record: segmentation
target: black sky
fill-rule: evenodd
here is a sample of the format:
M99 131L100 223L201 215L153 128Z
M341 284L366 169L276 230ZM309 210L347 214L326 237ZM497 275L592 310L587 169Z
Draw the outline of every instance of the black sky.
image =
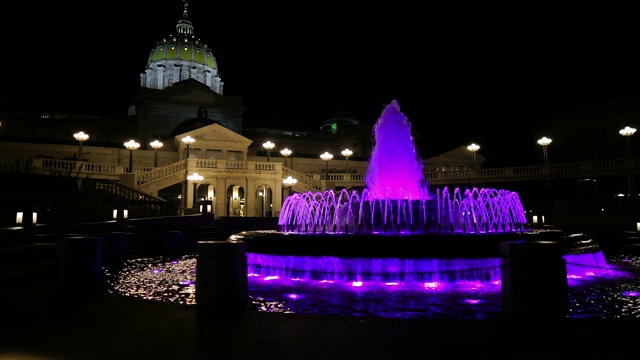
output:
M640 77L638 49L640 28L633 6L581 4L542 6L537 3L481 6L462 3L417 3L408 7L398 3L359 7L330 4L326 2L281 5L271 2L253 3L189 1L189 12L195 35L213 48L225 86L224 95L243 97L246 109L244 126L317 130L322 122L343 109L359 121L374 123L386 104L396 99L415 130L423 136L420 154L426 158L474 142L482 146L478 154L491 158L517 156L536 147L530 135L536 121L560 113L637 93ZM111 2L59 3L5 2L0 6L5 45L2 57L3 81L0 97L13 104L36 102L54 110L78 110L94 113L124 114L133 101L150 49L174 31L182 12L181 0L157 2ZM47 79L50 86L41 86L41 79Z

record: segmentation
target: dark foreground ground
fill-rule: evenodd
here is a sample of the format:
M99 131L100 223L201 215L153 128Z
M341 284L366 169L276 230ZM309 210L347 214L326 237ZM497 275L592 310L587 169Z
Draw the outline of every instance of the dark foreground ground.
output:
M373 358L396 359L457 358L582 358L639 358L638 320L565 319L552 321L464 320L404 320L326 317L276 313L262 313L252 309L204 316L196 307L154 303L92 290L65 289L50 280L26 284L6 284L1 296L0 359L215 359L236 358L259 359L360 359Z
M107 293L94 288L62 284L54 263L32 257L29 262L12 261L5 247L5 258L0 264L0 359L220 359L235 358L258 359L367 359L371 358L402 359L456 358L460 359L571 358L589 359L640 358L640 319L547 319L543 316L517 321L502 316L493 320L411 320L318 316L258 312L252 308L236 312L225 311L205 316L196 307L152 302Z

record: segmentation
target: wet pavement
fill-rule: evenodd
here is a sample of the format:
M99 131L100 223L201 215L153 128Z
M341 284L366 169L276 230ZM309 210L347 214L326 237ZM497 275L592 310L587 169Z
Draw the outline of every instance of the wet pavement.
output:
M343 359L383 358L387 359L470 358L637 358L640 344L637 340L638 320L564 319L556 321L460 320L450 319L418 320L316 316L276 313L264 313L251 310L205 314L198 311L197 305L175 305L125 297L96 290L63 288L53 280L27 284L15 284L4 293L0 304L3 318L0 335L0 359L207 359L211 358L286 359L322 358Z

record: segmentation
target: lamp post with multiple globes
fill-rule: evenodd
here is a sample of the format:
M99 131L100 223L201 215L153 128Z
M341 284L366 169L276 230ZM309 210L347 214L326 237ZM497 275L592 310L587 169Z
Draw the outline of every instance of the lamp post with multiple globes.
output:
M631 172L627 172L627 194L629 198L629 201L632 207L635 207L637 200L637 187L635 184L635 176ZM626 127L622 129L618 132L626 138L626 151L628 158L632 155L630 139L632 135L636 133L636 129L628 126L624 126Z
M83 155L83 142L89 139L89 135L85 133L82 131L78 132L73 135L75 139L79 142L78 157L79 160L81 160Z
M627 154L627 156L631 156L631 150L630 137L637 131L635 130L637 129L626 126L626 127L620 130L619 133L626 138Z
M158 150L163 147L163 143L158 140L155 140L149 144L154 150L154 167L157 167L158 165Z
M536 142L543 147L543 162L545 165L548 164L548 158L547 147L552 141L551 139L546 137L543 137Z
M292 195L291 194L292 186L293 186L297 183L297 179L292 177L293 176L288 176L287 178L283 179L283 183L288 189L288 196Z
M284 158L284 166L287 167L287 163L288 155L289 157L292 153L291 149L285 148L280 151Z
M328 180L328 163L333 157L333 155L327 152L324 153L320 155L320 157L324 162L325 160L325 180Z
M189 159L190 153L190 147L195 141L195 139L190 136L185 136L187 137L183 137L181 140L186 146L186 159Z
M263 143L263 147L267 150L267 162L270 162L270 154L271 150L275 147L275 144L270 141L266 141L268 142Z
M346 148L347 149L342 150L341 154L345 157L346 160L345 169L347 173L349 170L349 158L353 153L350 149Z
M467 150L469 150L472 154L472 167L475 168L476 168L476 153L479 149L480 148L478 144L473 143L468 146L467 145Z
M128 172L133 172L133 152L139 148L140 144L134 140L132 139L124 143L125 148L126 148L130 151L129 158L129 165Z
M187 180L193 184L193 202L192 207L196 208L197 200L197 192L198 184L205 178L196 172L192 174L187 176Z

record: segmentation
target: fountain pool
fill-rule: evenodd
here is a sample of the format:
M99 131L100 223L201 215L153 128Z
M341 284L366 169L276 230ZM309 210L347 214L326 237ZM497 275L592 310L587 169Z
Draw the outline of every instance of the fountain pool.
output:
M354 258L338 264L341 258L311 257L297 257L248 253L248 274L249 296L255 311L315 315L418 319L497 319L502 311L501 288L502 288L500 259L476 259L465 263L456 261L389 259ZM569 310L569 318L640 318L640 257L633 255L619 255L605 256L599 251L584 254L566 255ZM106 271L106 291L129 297L187 306L196 305L196 254L172 260L163 257L128 260L115 272ZM287 270L291 263L305 264L306 269L297 271ZM459 270L441 271L449 265ZM333 270L329 272L325 269L341 269L347 273Z

